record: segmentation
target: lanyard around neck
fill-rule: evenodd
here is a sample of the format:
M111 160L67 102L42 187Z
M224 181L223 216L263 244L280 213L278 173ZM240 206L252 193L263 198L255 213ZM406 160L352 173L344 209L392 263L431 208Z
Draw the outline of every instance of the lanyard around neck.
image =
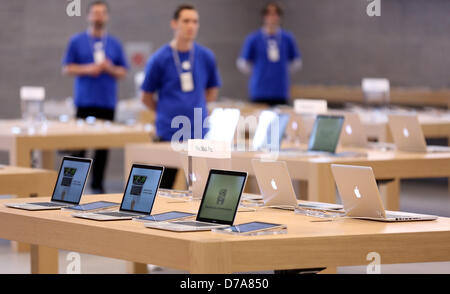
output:
M175 48L169 45L171 49L174 61L179 75L181 75L183 71L182 68L181 63L178 52ZM194 52L195 44L193 44L192 48L189 52L189 57L190 67L188 71L192 72L193 71L194 61Z
M92 52L95 52L95 43L97 43L94 39L95 37L90 34L89 30L87 30L87 34L92 50ZM106 53L107 37L107 32L105 31L103 35L100 39L101 44L102 42L103 49Z
M281 41L282 37L281 30L282 29L278 28L275 34L275 38L277 43L280 48L281 46ZM266 46L268 46L269 40L269 34L267 34L263 27L261 30L266 44Z

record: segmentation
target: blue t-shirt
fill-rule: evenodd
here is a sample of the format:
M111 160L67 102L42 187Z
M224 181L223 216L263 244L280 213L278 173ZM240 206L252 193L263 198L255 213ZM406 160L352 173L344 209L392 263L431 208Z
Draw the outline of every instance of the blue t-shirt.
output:
M94 44L97 42L102 42L106 57L116 66L128 67L121 43L114 37L108 34L103 38L95 38L86 32L82 32L72 37L70 41L63 60L63 65L75 64L84 65L94 63ZM86 76L76 76L74 83L74 93L73 91L74 102L77 107L95 107L109 109L114 109L117 102L117 82L115 77L105 72L96 77Z
M249 95L252 100L260 100L278 98L288 99L289 95L289 63L294 60L301 57L300 52L297 47L296 42L292 34L284 30L280 29L277 34L269 36L260 29L250 34L247 38L242 49L240 57L241 58L252 64L252 72L249 84ZM275 62L271 62L268 57L268 40L273 40L277 42L279 53L279 60Z
M192 57L190 52L175 52L179 55L180 66L176 65L172 49L168 43L156 51L150 58L146 67L146 73L144 81L142 85L142 90L151 93L158 92L158 100L156 108L156 124L157 136L166 141L172 140L172 136L183 129L189 129L183 123L176 124L174 128L171 127L172 121L176 116L184 116L188 118L191 126L191 130L190 134L176 139L186 140L190 138L197 138L202 137L206 134L207 129L203 127L203 123L208 114L206 103L205 90L209 88L219 87L221 83L216 63L215 57L211 50L197 44L194 44ZM194 90L189 92L182 92L179 71L184 72L189 72L180 65L189 60L193 61L192 70ZM200 116L194 121L194 108L198 108L197 112L201 111L201 123ZM195 132L194 128L194 123L198 124Z

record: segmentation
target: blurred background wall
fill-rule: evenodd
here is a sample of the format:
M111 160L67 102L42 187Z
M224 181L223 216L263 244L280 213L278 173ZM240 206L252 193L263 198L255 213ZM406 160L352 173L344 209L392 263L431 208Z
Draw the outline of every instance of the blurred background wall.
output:
M339 0L336 6L336 0L280 0L285 9L284 27L294 33L304 57L304 69L293 76L294 84L359 85L362 77L370 76L390 78L392 86L422 86L434 88L450 87L450 39L448 33L450 26L450 0L382 0L381 17L368 17L365 10L370 0ZM0 5L0 98L2 102L0 109L0 118L11 118L20 116L19 89L21 85L33 85L44 86L47 91L47 99L64 99L72 94L72 78L61 76L61 59L70 36L86 29L86 8L89 0L81 0L81 16L68 17L65 7L71 2L62 0L1 0ZM195 0L189 1L167 0L109 0L112 11L109 32L120 38L125 45L136 42L147 42L153 51L171 39L172 34L169 24L173 11L178 4L185 2L193 3L199 9L201 25L198 42L210 48L215 52L223 82L220 95L237 99L247 99L247 78L236 70L235 63L245 36L261 25L260 9L267 2L263 0ZM121 85L120 99L130 98L135 94L133 79L131 74Z

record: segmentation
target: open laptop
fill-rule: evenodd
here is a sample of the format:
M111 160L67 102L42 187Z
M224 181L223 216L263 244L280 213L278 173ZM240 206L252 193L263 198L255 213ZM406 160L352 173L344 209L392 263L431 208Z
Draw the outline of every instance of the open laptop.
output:
M333 156L366 156L366 154L354 152L346 152L336 153L336 150L340 137L345 118L341 115L317 115L314 124L309 141L308 150L295 149L295 148L284 149L279 153L290 152L299 156L318 156L322 155Z
M281 143L289 121L289 114L285 113L279 113L272 111L268 110L264 110L260 114L257 127L252 141L252 150L257 151L267 151L280 150Z
M50 202L17 203L6 204L7 207L36 211L41 210L55 210L79 204L91 166L92 161L91 159L71 157L66 156L63 159L59 170L57 179Z
M157 193L164 169L162 166L153 166L138 164L133 164L129 176L120 207L119 211L102 211L86 213L77 213L72 215L76 217L101 221L124 220L129 220L136 217L140 217L146 215L150 215Z
M252 166L255 173L258 185L263 198L264 205L270 207L290 210L294 210L297 206L306 207L315 207L323 209L328 209L337 210L342 209L342 205L335 204L314 202L297 200L297 199L287 167L286 162L282 161L265 161L257 159L252 159Z
M395 145L393 143L379 142L369 142L366 131L358 113L354 112L342 111L332 111L331 114L337 114L344 115L345 118L340 137L339 141L339 145L342 147L366 148L384 151L393 150L395 149Z
M308 146L308 153L323 153L334 154L339 141L340 136L342 128L344 121L344 116L336 115L318 115L316 118L311 135Z
M344 165L332 164L331 167L334 178L346 212L347 217L389 222L414 221L436 220L436 216L402 212L385 211L376 182L373 172L371 167Z
M209 171L211 168L220 169L231 169L231 162L227 159L216 159L212 158L192 157L192 163L191 169L189 172L189 167L188 160L184 157L182 160L183 169L186 177L187 183L194 199L201 199L203 195L204 189L206 185L207 179L209 175Z
M297 205L297 200L288 171L285 161L263 161L256 159L252 159L252 165L263 200L265 206L276 206L282 208L290 209L294 210Z
M427 152L450 152L450 147L444 146L427 146L424 134L423 135L422 129L416 114L388 114L389 125L397 150L401 151L410 152L418 152L422 153Z
M315 121L312 133L309 141L307 154L313 154L324 155L342 157L366 157L368 153L360 152L347 151L336 153L336 149L339 142L343 127L344 126L345 118L343 115L318 115Z
M341 133L339 142L342 147L348 147L367 148L368 144L368 139L366 134L362 123L358 114L350 112L347 112L343 114L345 118Z
M145 227L164 230L184 232L193 231L204 231L233 225L247 177L247 172L230 171L211 169L209 175L203 195L199 210L195 221L180 221L168 222L146 223Z
M295 113L290 113L290 118L285 132L286 136L285 136L288 142L298 144L306 143L308 142L317 114L311 114L305 113L301 114Z
M280 150L280 154L290 154L298 156L311 156L330 155L334 154L338 144L341 131L344 120L344 116L338 115L317 115L315 119L309 140L308 149L306 150L298 148L284 148Z

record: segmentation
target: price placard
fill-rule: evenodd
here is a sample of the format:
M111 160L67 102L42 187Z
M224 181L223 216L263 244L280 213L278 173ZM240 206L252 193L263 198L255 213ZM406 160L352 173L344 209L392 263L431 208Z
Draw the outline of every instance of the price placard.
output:
M207 140L197 139L189 139L188 142L188 156L210 158L231 158L231 147L230 142L220 141Z
M296 99L294 102L294 109L296 113L303 114L313 114L326 113L327 111L327 102L326 100L306 99Z

